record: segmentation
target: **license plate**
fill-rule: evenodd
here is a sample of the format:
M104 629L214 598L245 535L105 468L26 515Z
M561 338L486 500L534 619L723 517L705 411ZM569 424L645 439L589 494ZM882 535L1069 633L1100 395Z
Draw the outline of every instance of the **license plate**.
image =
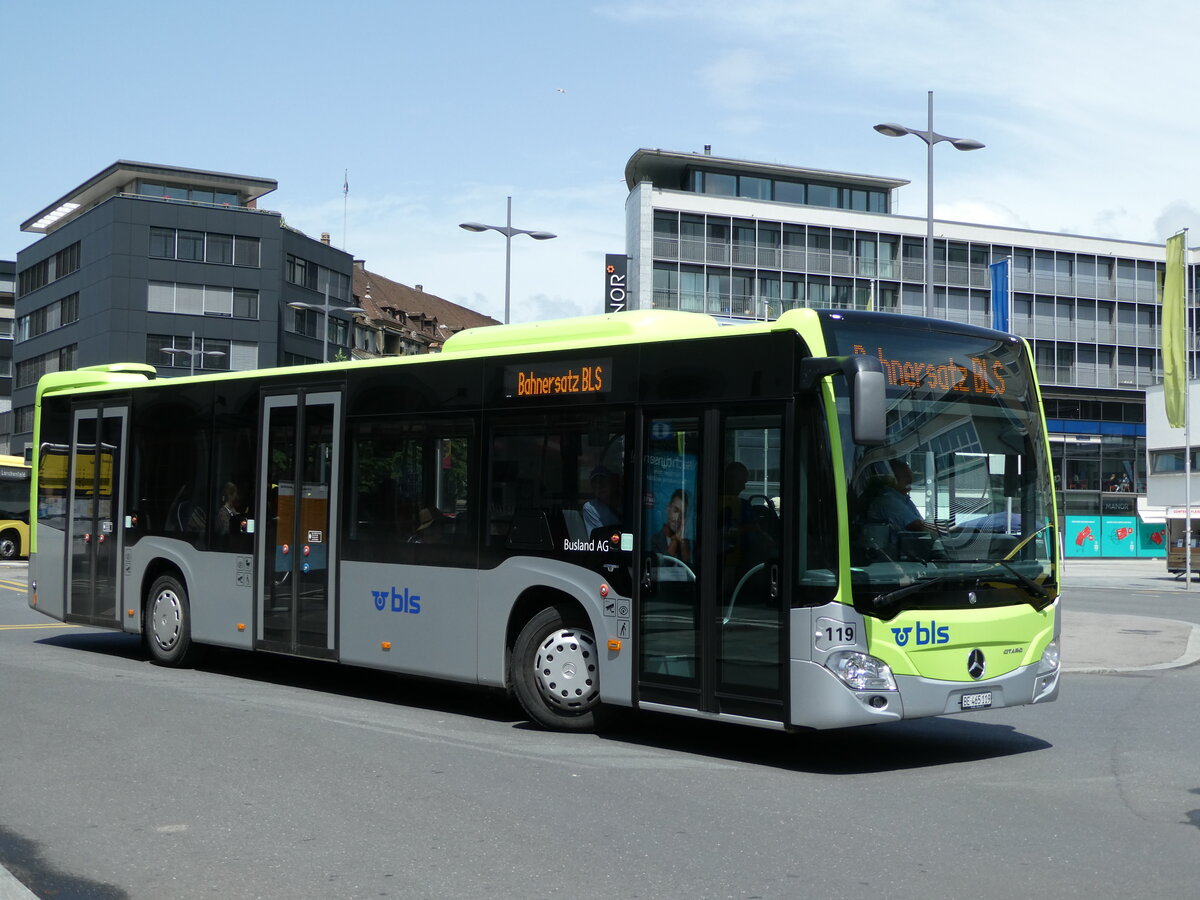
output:
M988 691L978 693L961 695L961 710L989 708L992 704L992 692Z

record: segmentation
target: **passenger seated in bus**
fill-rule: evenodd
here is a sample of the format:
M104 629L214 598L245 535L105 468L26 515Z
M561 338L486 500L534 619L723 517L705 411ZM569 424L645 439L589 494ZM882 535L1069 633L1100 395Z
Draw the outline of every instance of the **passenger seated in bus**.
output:
M241 516L240 495L237 486L232 482L227 482L222 490L221 505L216 516L216 528L215 535L219 541L240 533L240 520Z
M749 479L748 469L742 462L732 461L727 465L723 475L719 504L719 518L722 541L723 569L727 577L739 577L755 565L774 558L777 554L776 543L762 526L762 520L756 515L750 500L742 496Z
M193 502L188 496L191 490L190 485L185 484L180 487L171 503L168 519L168 531L174 531L195 534L203 533L207 524L207 517L204 509Z
M592 499L584 503L581 509L586 532L590 535L596 530L609 528L620 523L620 517L613 507L618 502L620 495L620 478L603 466L596 466L591 472L589 479L593 495Z
M446 540L447 534L447 527L451 521L433 506L422 506L416 514L416 525L412 536L408 539L410 543L435 543Z

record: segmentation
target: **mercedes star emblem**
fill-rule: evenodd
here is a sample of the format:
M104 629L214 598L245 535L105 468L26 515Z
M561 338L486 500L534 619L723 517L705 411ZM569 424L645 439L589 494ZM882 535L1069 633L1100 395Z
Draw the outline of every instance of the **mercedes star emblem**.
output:
M978 649L973 649L968 657L967 666L968 673L973 679L977 680L984 675L986 667L985 657L982 651Z

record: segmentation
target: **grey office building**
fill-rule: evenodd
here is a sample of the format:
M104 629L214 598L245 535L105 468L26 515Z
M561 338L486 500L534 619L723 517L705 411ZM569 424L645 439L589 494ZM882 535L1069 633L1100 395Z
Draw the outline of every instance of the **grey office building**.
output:
M324 309L290 309L288 303L351 305L352 256L287 226L280 213L260 208L257 201L278 186L272 179L118 160L22 223L21 230L45 236L17 254L16 268L15 341L13 352L13 452L20 453L31 438L34 393L39 376L49 372L115 362L145 362L155 366L162 378L214 370L238 370L321 361ZM351 324L347 316L329 315L328 356L349 355Z

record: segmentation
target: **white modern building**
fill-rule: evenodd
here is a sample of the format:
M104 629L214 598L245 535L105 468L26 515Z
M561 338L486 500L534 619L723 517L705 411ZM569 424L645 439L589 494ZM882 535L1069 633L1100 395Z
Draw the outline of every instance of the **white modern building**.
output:
M656 149L639 149L626 163L627 203L628 307L695 310L730 318L773 318L792 307L858 308L919 315L924 311L926 218L894 215L896 194L908 181ZM1044 391L1068 553L1083 555L1162 555L1138 520L1138 499L1146 494L1146 388L1161 382L1159 279L1166 259L1163 245L937 220L933 248L934 316L977 325L992 326L989 264L1011 257L1011 330L1030 340ZM1097 525L1076 548L1070 535L1076 519ZM1189 293L1194 295L1194 267L1189 265Z

